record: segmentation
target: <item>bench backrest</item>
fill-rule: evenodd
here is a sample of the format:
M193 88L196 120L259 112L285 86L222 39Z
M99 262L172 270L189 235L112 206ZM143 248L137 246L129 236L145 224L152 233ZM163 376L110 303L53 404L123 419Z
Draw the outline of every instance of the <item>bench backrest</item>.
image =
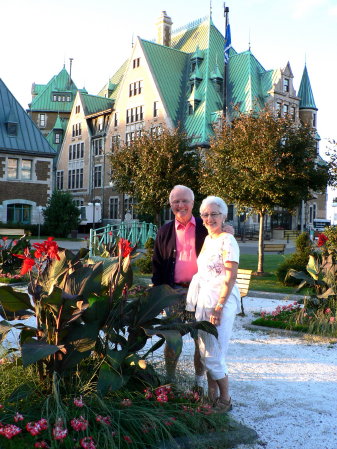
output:
M247 296L251 279L252 274L252 270L247 270L238 268L237 277L236 282L239 288L240 293L241 297L243 297Z
M24 229L4 228L0 228L0 236L21 236L25 235L25 231Z

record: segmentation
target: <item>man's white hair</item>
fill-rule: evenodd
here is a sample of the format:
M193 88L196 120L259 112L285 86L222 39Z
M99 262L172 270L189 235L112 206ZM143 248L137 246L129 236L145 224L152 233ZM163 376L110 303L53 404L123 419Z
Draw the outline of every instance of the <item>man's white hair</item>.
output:
M169 202L171 203L172 196L174 191L177 190L183 190L189 193L192 199L193 202L194 200L194 194L192 190L188 187L183 185L178 185L174 186L170 193L169 198Z

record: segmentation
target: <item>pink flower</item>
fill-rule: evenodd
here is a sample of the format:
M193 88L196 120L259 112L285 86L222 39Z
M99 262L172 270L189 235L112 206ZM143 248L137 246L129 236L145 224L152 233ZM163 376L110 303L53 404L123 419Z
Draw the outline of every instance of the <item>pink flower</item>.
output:
M161 394L157 396L157 401L160 402L168 402L168 396L165 394Z
M26 424L26 430L33 436L39 435L42 431L47 429L48 427L48 423L46 419L45 418L41 418L40 420L34 423L35 422L30 422Z
M63 425L62 420L58 419L53 429L53 435L55 440L62 440L66 438L68 434L68 430L66 429L64 429Z
M331 313L331 309L329 308L328 308L325 310L325 314L330 314Z
M83 431L87 429L88 425L88 421L82 416L78 417L80 418L75 418L70 421L70 423L72 427L75 431Z
M85 449L96 449L96 447L93 438L90 436L89 436L82 438L80 441L80 446Z
M126 398L127 399L123 399L121 402L121 405L125 407L128 407L132 405L132 401L131 400Z
M78 397L80 398L74 398L73 402L75 406L81 408L79 407L84 407L85 404L84 403L82 399L82 396Z
M23 420L24 419L23 415L22 415L17 412L16 413L14 416L14 420L16 423Z
M106 417L99 415L96 416L96 421L99 422L103 423L107 425L111 425L111 418L108 416L104 416Z
M329 322L332 323L336 320L335 319L334 317L330 317Z
M2 435L8 439L10 439L22 432L22 429L13 424L8 424L8 425L1 427L0 428L0 435Z
M34 447L37 448L49 448L49 446L46 441L42 440L43 441L35 442Z
M126 443L131 444L132 442L132 440L130 436L124 435L123 438Z

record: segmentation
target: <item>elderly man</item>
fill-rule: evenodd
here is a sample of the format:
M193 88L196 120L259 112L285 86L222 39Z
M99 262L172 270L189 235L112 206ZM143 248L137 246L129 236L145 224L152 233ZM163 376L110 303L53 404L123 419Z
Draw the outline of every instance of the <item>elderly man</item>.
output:
M159 229L154 246L153 263L153 272L152 281L154 285L167 284L186 293L190 282L193 276L197 271L197 257L201 250L204 240L207 235L207 229L203 226L201 218L192 216L192 211L194 203L194 192L189 188L182 185L176 185L172 190L169 196L169 200L172 211L176 219L164 225ZM166 369L167 376L169 380L174 380L178 358L173 350L172 351L166 344L164 352ZM201 388L204 374L204 369L201 363L197 340L195 339L195 346L194 361L196 381L196 386ZM185 296L184 301L176 306L169 307L168 314L182 320L185 309ZM233 233L233 228L229 225L225 231Z

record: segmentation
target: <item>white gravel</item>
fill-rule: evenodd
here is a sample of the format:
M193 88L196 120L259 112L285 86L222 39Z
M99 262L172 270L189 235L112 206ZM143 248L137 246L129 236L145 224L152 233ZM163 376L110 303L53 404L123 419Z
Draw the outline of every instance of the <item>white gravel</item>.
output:
M337 345L329 343L318 343L308 339L279 332L246 329L244 326L254 319L253 312L264 310L274 310L280 303L285 304L293 301L276 300L246 297L244 301L246 316L236 318L228 355L230 390L233 402L232 418L255 430L260 438L254 445L239 445L238 449L248 448L257 449L337 449ZM181 369L191 371L192 365L190 355L194 345L191 339L185 337Z

